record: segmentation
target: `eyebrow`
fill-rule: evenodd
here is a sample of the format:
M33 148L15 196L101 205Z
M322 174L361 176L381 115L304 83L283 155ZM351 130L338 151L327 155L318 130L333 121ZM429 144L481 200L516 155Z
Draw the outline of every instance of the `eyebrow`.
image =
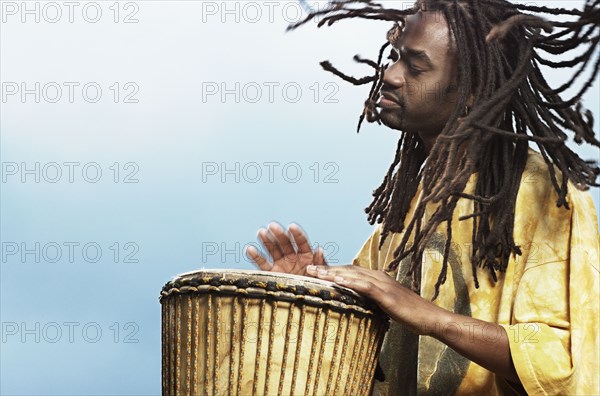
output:
M417 59L421 60L426 63L429 67L432 67L432 62L430 58L424 50L418 50L402 46L398 49L399 48L395 48L400 52L401 57L407 57L413 59Z

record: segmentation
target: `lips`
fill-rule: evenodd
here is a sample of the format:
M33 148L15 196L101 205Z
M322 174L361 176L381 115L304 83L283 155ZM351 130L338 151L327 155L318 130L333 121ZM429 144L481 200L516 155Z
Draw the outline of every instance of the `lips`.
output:
M399 108L403 107L401 103L392 93L388 92L382 92L380 98L378 102L379 107L386 108Z

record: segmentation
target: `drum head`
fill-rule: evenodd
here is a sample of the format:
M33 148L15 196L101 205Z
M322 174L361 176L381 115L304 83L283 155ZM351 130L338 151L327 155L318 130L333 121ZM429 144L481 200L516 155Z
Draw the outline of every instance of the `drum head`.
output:
M324 303L332 308L351 309L363 314L383 314L377 305L352 290L328 281L306 276L255 270L221 269L204 269L185 273L175 277L163 287L160 300L172 294L181 293L218 291L235 293L241 290L250 297L255 296L260 297L268 295L276 299L287 300L302 300L308 303L319 305Z

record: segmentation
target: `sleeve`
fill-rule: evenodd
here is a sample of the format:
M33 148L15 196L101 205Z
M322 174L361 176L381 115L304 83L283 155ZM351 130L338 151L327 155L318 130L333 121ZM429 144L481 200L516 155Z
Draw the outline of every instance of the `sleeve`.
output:
M354 265L369 269L379 269L379 251L378 247L380 239L380 233L381 227L377 226L373 232L366 241L354 259L351 265Z
M511 325L504 325L508 335L512 359L521 382L528 394L535 395L561 394L584 395L600 394L598 371L600 367L599 334L598 318L599 314L599 244L598 225L593 202L589 194L577 190L570 184L570 216L563 222L555 210L565 210L554 206L548 209L546 219L540 219L536 232L541 261L526 265L515 295Z

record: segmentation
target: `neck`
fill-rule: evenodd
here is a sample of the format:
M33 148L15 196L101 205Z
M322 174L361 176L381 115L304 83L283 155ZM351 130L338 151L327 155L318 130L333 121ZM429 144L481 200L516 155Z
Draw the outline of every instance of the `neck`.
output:
M430 152L434 145L436 140L439 133L423 132L418 132L419 135L424 144L426 154L429 155Z

